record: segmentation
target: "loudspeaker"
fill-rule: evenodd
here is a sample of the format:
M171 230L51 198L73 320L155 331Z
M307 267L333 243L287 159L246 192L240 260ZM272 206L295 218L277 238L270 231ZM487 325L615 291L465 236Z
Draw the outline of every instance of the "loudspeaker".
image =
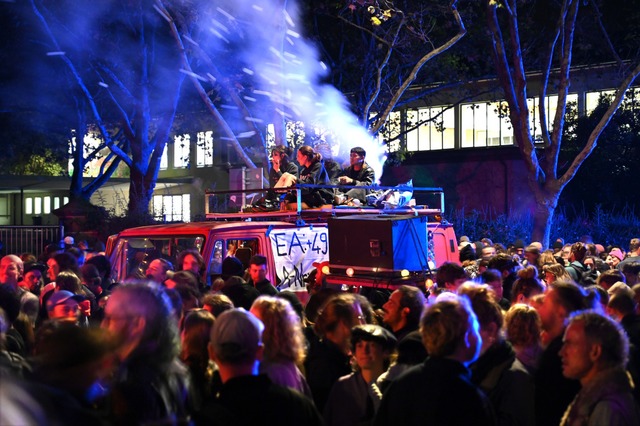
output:
M399 271L405 269L411 271L419 271L424 269L427 259L427 218L403 215L374 215L368 216L354 215L332 218L328 221L329 239L329 253L331 266L343 267L366 268L370 271L395 271Z

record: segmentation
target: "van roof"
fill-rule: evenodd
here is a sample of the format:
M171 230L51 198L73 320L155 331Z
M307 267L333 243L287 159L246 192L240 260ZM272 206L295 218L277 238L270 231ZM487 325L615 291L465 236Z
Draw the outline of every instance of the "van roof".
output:
M278 221L260 222L232 222L210 221L194 222L152 225L130 228L122 231L117 235L124 236L147 236L151 234L158 235L194 234L199 233L208 233L212 230L236 229L240 228L245 229L264 228L269 226L290 228L296 226L296 224Z

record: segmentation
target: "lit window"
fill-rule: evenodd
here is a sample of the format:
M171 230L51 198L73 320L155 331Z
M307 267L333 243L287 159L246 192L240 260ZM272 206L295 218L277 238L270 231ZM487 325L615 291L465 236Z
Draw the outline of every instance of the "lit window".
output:
M212 131L205 132L197 132L196 157L196 163L198 167L213 166L213 144Z
M35 215L39 215L42 214L42 198L40 197L35 197L34 200L34 213Z
M184 194L182 195L157 195L153 197L153 213L154 219L168 222L179 221L190 222L190 194Z
M30 215L34 214L33 213L33 199L31 198L26 198L25 201L25 214Z
M585 106L586 114L591 114L595 110L599 103L601 97L611 97L616 93L612 90L607 91L591 92L586 93Z
M60 206L60 198L58 197L54 197L53 202L53 206L54 210L59 208Z
M190 146L190 137L189 133L184 135L174 137L174 159L173 163L175 168L186 168L189 166Z
M44 200L44 214L50 214L51 212L51 197L49 196L45 196L43 202Z
M530 128L531 134L537 144L542 142L542 133L539 108L539 98L533 98L527 100L529 111ZM552 125L557 109L558 96L556 95L547 96L545 101L546 113L546 121L549 133L553 130ZM569 94L567 97L567 108L565 114L569 112L571 108L577 108L577 102L578 98L577 94Z
M68 197L64 197L63 200L63 205L65 205L69 203L69 199Z
M461 106L461 148L509 145L513 145L513 131L510 124L506 102L485 102L481 103L467 104Z
M406 119L407 141L407 150L412 151L420 151L450 149L455 148L455 113L453 107L434 107L432 108L421 108L417 110L408 110Z

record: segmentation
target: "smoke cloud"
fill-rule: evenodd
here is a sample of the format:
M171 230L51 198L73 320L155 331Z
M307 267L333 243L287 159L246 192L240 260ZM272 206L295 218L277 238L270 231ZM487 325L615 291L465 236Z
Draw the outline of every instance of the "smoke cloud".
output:
M207 24L206 32L209 36L207 50L216 52L220 55L231 55L230 61L239 61L234 66L241 69L254 85L253 96L259 103L261 97L266 97L275 105L276 111L288 120L296 120L304 122L307 128L314 126L330 132L333 136L332 142L339 145L337 160L343 163L352 147L359 146L367 151L366 161L376 171L376 179L380 178L386 151L380 142L371 137L363 126L358 123L345 98L336 88L321 81L328 71L326 64L322 63L314 45L304 37L297 4L291 1L265 0L224 0L216 2L206 20L201 20L201 26Z

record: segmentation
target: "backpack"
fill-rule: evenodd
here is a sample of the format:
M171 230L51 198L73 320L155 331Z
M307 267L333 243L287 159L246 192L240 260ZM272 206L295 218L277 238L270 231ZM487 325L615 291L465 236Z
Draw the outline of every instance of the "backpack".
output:
M567 268L571 268L575 271L577 276L576 283L583 287L587 287L596 284L598 275L596 270L588 268L577 262L572 262Z
M577 270L578 274L579 279L577 283L584 287L588 287L594 285L596 285L598 276L598 272L594 269L586 268L586 270L581 272Z

